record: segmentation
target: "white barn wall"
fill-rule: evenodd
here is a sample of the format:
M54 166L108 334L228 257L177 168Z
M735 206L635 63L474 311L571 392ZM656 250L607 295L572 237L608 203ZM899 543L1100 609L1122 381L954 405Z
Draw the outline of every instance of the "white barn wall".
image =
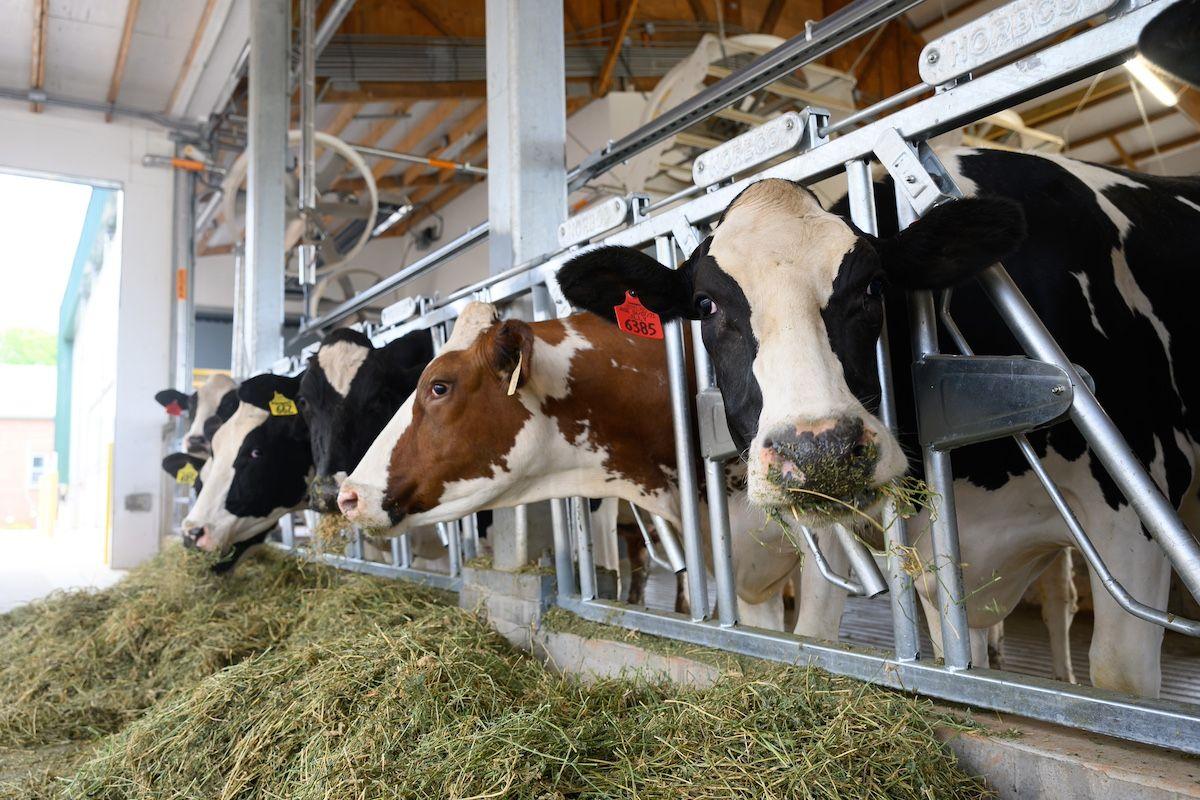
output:
M152 394L169 384L172 278L171 252L172 176L168 170L141 167L141 157L148 153L171 155L173 146L163 131L115 122L106 125L101 117L48 109L35 116L25 104L0 105L0 167L118 184L123 189L119 300L116 337L116 366L112 397L114 442L111 567L130 568L156 553L159 544L161 450L163 415ZM126 511L125 497L137 494L150 494L152 506L148 512ZM90 395L99 403L106 389L88 382L72 387L83 404Z

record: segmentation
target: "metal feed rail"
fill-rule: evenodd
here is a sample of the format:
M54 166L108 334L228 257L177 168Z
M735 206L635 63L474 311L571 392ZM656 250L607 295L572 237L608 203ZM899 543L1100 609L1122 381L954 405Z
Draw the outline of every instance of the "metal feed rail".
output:
M694 620L670 613L641 610L597 598L587 525L573 525L581 563L578 582L570 552L572 511L567 503L552 503L560 605L588 619L782 662L814 664L833 672L948 700L1200 754L1200 706L1136 699L1116 693L971 666L957 549L958 535L949 513L934 533L934 555L942 575L950 575L939 600L946 664L920 659L912 581L897 564L896 554L905 541L902 528L889 527L889 567L896 652L823 643L737 625L732 566L728 556L729 524L710 482L709 525L718 591L717 620L707 619L699 503L694 492L684 498L684 539ZM807 183L847 170L853 219L866 231L875 225L867 163L890 134L905 147L1118 65L1132 54L1141 28L1172 0L1158 0L1131 9L1106 23L972 80L946 86L933 96L831 141L821 139L825 124L804 151L782 163L736 181L722 183L689 202L646 218L633 201L627 225L590 246L617 244L643 248L654 245L662 262L673 266L676 245L688 253L701 238L697 227L713 221L750 182L771 176ZM993 267L981 280L1005 320L1031 355L1059 368L1069 377L1072 392L1067 409L1195 595L1200 593L1200 553L1174 514L1099 407L1085 381L1055 345L1001 269ZM563 263L581 251L579 247L458 290L443 301L371 331L380 344L414 330L446 325L474 298L503 304L538 288L556 297L560 315L570 312L552 279ZM682 324L667 339L674 426L683 429L691 412L684 377ZM917 313L916 342L922 353L937 352L934 299L917 294L913 301ZM927 474L945 505L954 502L948 459L926 446ZM1109 583L1116 600L1141 617L1190 632L1188 621L1158 618ZM694 340L700 391L711 391L711 373L698 340ZM881 373L883 422L895 425L890 379ZM914 150L914 181L929 180L937 171ZM902 217L916 215L911 196L898 198ZM719 475L721 454L707 454L705 470ZM679 448L680 463L690 466L689 441ZM1080 547L1091 560L1095 555L1084 538ZM916 86L904 95L922 95ZM1046 485L1057 504L1052 482Z

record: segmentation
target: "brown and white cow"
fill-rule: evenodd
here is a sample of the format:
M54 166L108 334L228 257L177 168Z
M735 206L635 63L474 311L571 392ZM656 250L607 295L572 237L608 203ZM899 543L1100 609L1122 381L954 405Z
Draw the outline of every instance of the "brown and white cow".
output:
M622 498L679 526L681 517L664 350L660 342L632 337L590 313L545 322L498 321L493 306L474 302L463 311L445 348L426 368L415 390L341 487L338 504L353 523L399 533L416 526L451 520L475 511L580 495ZM745 622L762 627L782 628L781 588L801 566L791 533L770 522L739 493L730 501L736 580ZM800 576L798 633L835 639L844 595L814 574ZM841 570L843 557L822 530L822 541Z

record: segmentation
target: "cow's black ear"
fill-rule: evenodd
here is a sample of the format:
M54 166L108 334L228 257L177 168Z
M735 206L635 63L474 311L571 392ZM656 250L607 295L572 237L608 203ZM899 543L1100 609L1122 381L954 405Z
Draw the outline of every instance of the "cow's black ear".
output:
M1003 198L984 197L959 199L934 208L896 236L879 242L882 266L892 282L906 289L935 289L952 287L965 282L989 266L1004 259L1018 249L1026 235L1024 215L1019 204Z
M199 474L205 464L205 460L190 454L178 452L166 455L162 461L162 469L173 478L180 479L180 472L190 465L194 472L191 477L195 484L197 490L199 490Z
M243 382L236 391L239 400L269 411L275 416L293 416L299 413L294 404L298 396L303 373L297 376L284 376L267 373L254 376ZM273 410L270 405L274 400L277 404ZM284 402L289 401L291 406Z
M186 410L188 405L189 396L175 389L165 389L158 392L154 395L155 400L165 408L170 408L174 402L179 410Z
M399 370L407 370L418 366L422 369L433 357L433 351L432 338L428 330L416 330L390 342L378 350L392 367Z
M627 290L635 292L642 304L666 320L682 317L698 319L692 303L692 272L690 263L676 270L669 269L650 256L629 247L610 246L589 251L569 261L557 272L557 280L567 300L575 306L615 321L614 308L625 300Z

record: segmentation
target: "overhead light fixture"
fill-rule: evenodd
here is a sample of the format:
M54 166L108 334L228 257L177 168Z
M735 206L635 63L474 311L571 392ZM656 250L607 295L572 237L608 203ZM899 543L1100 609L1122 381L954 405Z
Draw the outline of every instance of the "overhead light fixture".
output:
M372 230L372 237L376 238L380 236L385 232L395 225L410 213L411 213L414 207L411 203L406 203L398 207Z
M1161 103L1170 107L1175 106L1178 101L1177 95L1157 73L1151 67L1140 55L1127 61L1124 66L1137 80L1150 93Z

